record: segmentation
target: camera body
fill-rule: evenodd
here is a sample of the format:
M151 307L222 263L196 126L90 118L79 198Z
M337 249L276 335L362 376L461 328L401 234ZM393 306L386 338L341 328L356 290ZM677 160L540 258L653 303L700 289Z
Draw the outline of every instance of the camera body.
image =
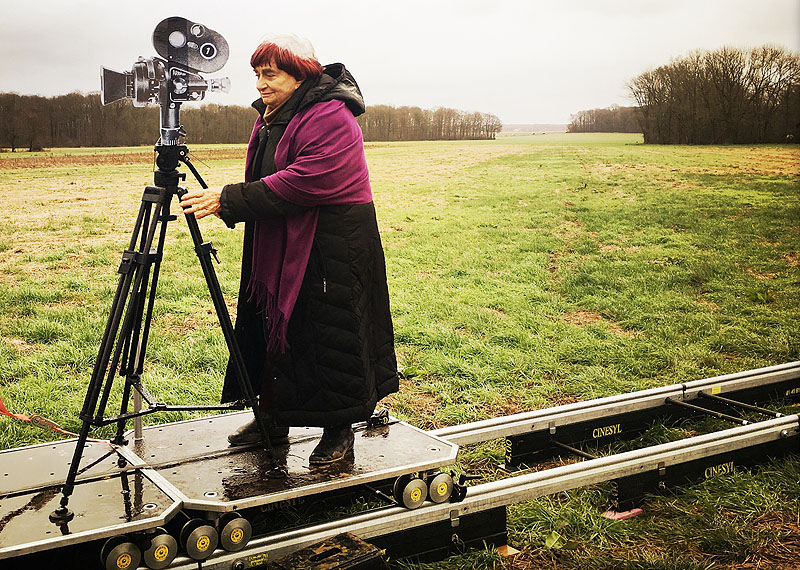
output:
M134 106L161 105L161 145L177 145L182 134L179 122L179 111L181 103L201 101L207 91L227 92L231 86L228 78L205 80L199 73L214 73L224 66L229 56L229 47L223 36L201 24L179 17L170 17L160 22L153 31L152 42L159 57L146 58L140 57L130 72L118 72L102 67L101 84L102 101L104 105L123 98L131 98Z
M229 50L227 42L221 35L199 23L192 22L180 17L172 17L164 20L157 25L154 31L152 40L156 52L170 63L188 69L200 72L211 73L218 71L225 65L229 56Z

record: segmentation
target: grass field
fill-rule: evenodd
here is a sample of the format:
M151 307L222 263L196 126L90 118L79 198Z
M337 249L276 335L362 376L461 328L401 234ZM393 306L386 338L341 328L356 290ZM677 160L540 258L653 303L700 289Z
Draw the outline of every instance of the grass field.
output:
M371 143L366 148L387 262L402 389L385 402L395 415L425 429L798 360L800 353L800 155L798 146L674 147L643 145L638 135L553 134L471 142ZM40 414L74 431L117 280L116 267L129 238L144 186L152 182L153 155L147 147L0 154L0 397L13 413ZM668 569L797 568L800 550L800 460L792 458L647 500L644 516L616 523L599 517L609 503L608 487L600 485L509 507L509 541L523 552L503 560L494 551L472 552L431 565L394 564L399 568L577 568ZM172 223L159 287L145 379L149 389L171 403L216 402L227 353L184 222ZM217 219L203 219L200 230L220 251L219 279L232 308L238 283L241 230L229 230ZM210 186L241 179L243 146L193 146L194 162ZM53 440L55 434L0 416L0 449ZM464 450L460 468L490 474L503 457L499 444ZM163 422L184 417L176 413L147 420Z

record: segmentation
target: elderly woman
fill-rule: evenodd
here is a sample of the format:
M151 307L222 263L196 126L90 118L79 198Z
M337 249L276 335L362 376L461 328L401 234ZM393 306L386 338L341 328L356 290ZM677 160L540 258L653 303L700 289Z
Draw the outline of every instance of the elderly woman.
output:
M245 223L241 279L235 330L260 407L275 421L269 432L275 444L288 442L288 426L315 426L324 428L321 439L309 458L310 464L326 464L342 459L354 443L353 423L369 419L378 400L399 389L384 257L378 230L360 128L354 118L366 110L358 85L342 64L320 66L309 43L292 36L272 39L261 44L250 57L260 98L252 104L258 113L247 150L245 182L188 192L180 201L185 212L200 218L214 213L232 228L239 222ZM227 437L234 446L261 440L254 419ZM241 398L230 361L222 394L223 402Z

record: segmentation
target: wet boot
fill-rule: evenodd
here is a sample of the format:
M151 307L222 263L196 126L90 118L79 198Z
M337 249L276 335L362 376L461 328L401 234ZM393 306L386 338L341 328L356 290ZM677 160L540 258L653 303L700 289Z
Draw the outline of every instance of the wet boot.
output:
M230 444L236 446L249 445L261 442L262 438L255 417L232 433L228 435L228 440ZM289 433L289 427L279 426L273 426L267 429L270 440L271 446L286 445L289 441L288 435Z
M354 440L354 433L350 424L345 426L325 427L320 441L309 457L309 463L312 465L323 465L335 462L343 458L348 451L353 448Z

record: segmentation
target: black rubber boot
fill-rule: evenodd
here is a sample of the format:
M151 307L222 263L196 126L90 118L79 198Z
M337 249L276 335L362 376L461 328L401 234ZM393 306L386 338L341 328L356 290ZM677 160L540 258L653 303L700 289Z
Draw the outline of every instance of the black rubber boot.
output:
M354 433L350 424L345 426L327 427L323 429L323 434L319 443L312 452L309 458L310 465L323 465L335 462L341 460L350 449L352 449L354 442Z
M260 442L262 438L255 418L254 418L239 428L228 436L228 440L230 444L235 446L255 444ZM284 445L290 441L288 437L290 427L274 426L268 429L268 433L270 440L271 446Z

